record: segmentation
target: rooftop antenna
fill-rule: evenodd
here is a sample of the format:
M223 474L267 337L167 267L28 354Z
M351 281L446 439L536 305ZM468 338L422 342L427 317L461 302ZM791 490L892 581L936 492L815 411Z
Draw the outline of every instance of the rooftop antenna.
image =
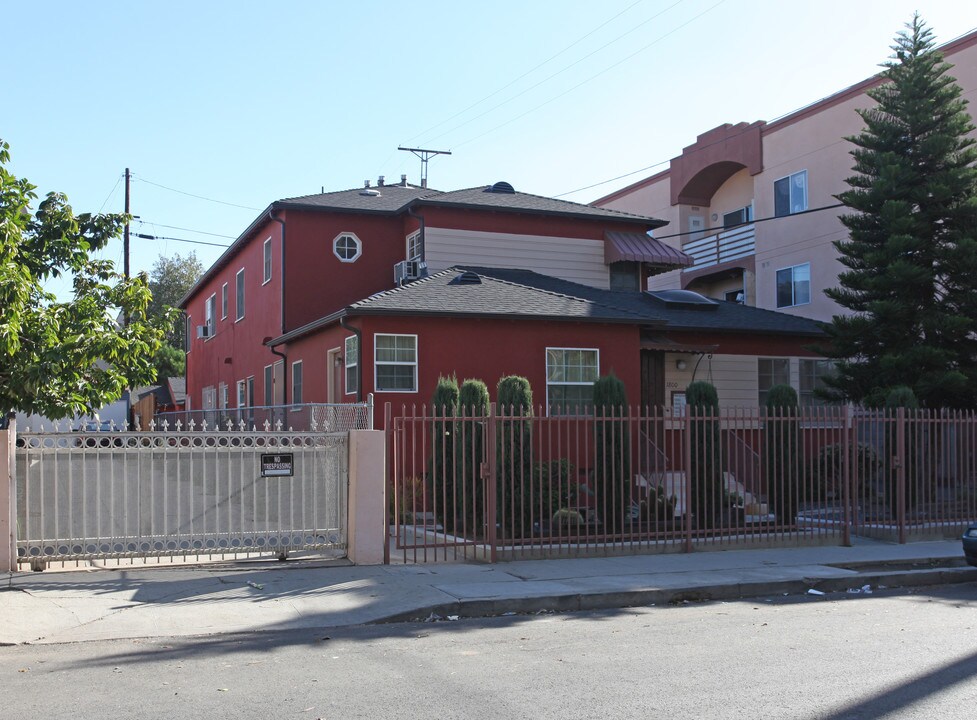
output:
M411 152L421 159L421 188L427 188L427 172L428 162L430 158L440 154L451 155L451 151L446 151L404 147L400 146L398 150Z

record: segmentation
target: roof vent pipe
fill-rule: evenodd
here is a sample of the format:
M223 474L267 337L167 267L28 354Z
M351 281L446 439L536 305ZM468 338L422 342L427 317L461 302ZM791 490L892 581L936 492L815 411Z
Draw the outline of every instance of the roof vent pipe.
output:
M401 185L405 187L407 186L407 175L402 173L401 178Z
M370 186L370 179L369 181L368 179L364 181L364 188L369 188Z
M385 183L385 177L382 175L378 176L377 185L379 187L383 187Z

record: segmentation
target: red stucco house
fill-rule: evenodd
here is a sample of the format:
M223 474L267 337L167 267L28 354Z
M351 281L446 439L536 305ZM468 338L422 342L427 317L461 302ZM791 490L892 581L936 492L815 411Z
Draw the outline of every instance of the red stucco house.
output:
M187 314L187 395L189 409L205 409L315 402L353 402L372 392L378 405L428 403L439 375L482 378L493 393L498 378L511 373L528 377L538 402L555 412L584 401L595 378L611 371L624 380L633 405L679 405L691 379L711 379L725 404L756 405L769 385L788 381L811 399L820 361L806 348L820 333L811 320L678 291L644 293L649 276L689 265L691 258L649 236L662 220L517 192L506 183L451 192L416 187L400 183L275 201L253 222L190 291L181 304Z

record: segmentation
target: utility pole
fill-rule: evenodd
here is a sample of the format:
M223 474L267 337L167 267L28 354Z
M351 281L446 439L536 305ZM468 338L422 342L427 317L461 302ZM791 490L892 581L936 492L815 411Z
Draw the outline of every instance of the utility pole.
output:
M124 229L123 249L124 257L124 276L127 281L130 277L130 223L128 218L130 211L130 179L131 177L130 170L127 166L125 169L125 204L124 211L127 217Z
M428 161L430 158L440 154L451 155L451 151L445 151L404 147L398 147L398 150L411 152L421 159L421 188L427 188L427 175Z

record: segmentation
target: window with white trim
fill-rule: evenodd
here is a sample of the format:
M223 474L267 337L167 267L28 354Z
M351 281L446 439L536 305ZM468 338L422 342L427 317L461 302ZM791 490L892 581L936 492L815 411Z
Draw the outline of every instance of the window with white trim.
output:
M192 318L188 313L185 317L185 327L184 348L186 353L190 353L193 335L192 334Z
M408 236L406 240L406 261L423 261L423 247L420 230Z
M212 386L207 386L202 389L202 410L212 410L216 408L217 393L215 388Z
M263 242L263 284L270 282L272 275L272 241L270 237Z
M348 263L355 262L360 256L362 252L362 242L355 234L349 233L342 233L333 240L333 250L334 254L341 262Z
M830 403L817 394L819 390L827 389L824 378L833 375L835 370L835 364L833 360L817 359L803 359L799 360L799 399L800 405L805 407L830 405Z
M595 349L569 348L546 348L546 376L547 406L549 415L564 415L589 412L593 406L593 383L599 378L599 351Z
M790 385L790 358L766 358L760 357L758 361L758 401L760 407L765 407L768 395L771 388L777 385Z
M236 321L243 319L245 315L245 271L243 267L236 273Z
M207 330L206 337L208 340L214 336L216 329L216 294L212 294L205 302L205 325Z
M358 366L359 362L358 358L359 352L357 337L355 335L345 338L344 348L345 380L345 394L349 395L357 393L359 388L358 379Z
M810 262L798 265L781 269L776 271L776 308L791 307L811 303Z
M290 402L295 405L303 404L303 361L296 361L292 363L292 372L291 385L292 389Z
M221 291L221 318L222 320L227 318L228 306L228 283L223 283Z
M731 212L723 214L723 229L729 229L744 224L749 223L753 221L753 207L752 204Z
M374 334L375 352L375 389L380 392L417 392L417 335Z
M237 381L237 407L241 408L247 406L246 381L244 380Z
M219 385L219 409L224 410L228 408L229 398L229 389L227 384L222 381Z
M779 179L774 182L774 208L776 217L786 216L808 210L807 171L804 170Z

